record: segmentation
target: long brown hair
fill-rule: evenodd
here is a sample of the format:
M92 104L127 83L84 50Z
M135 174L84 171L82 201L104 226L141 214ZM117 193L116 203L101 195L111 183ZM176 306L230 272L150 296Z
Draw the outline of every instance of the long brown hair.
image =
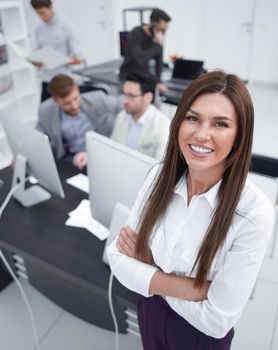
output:
M197 97L205 93L220 93L226 96L233 104L237 115L238 125L238 130L235 145L227 157L222 181L218 194L218 201L209 226L204 237L192 270L197 266L195 285L199 288L205 280L213 260L219 248L224 242L231 223L245 183L250 165L254 123L254 113L252 101L248 91L239 77L219 70L199 75L184 92L170 126L170 132L167 147L160 172L154 181L153 188L146 203L142 209L138 229L138 237L136 247L136 253L140 256L144 257L147 251L150 236L152 232L162 219L172 198L176 184L185 173L188 166L179 147L178 138L179 127L191 105Z

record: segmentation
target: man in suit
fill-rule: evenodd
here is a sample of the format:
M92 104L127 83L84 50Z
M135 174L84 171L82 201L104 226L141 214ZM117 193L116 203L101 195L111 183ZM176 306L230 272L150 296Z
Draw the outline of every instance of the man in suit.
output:
M107 96L103 91L96 91L80 94L79 89L74 80L70 77L66 75L58 75L50 81L48 88L52 98L47 100L40 105L37 129L48 135L55 157L59 159L63 158L68 161L72 161L74 165L81 169L86 165L85 142L85 133L88 131L94 131L109 137L112 132L116 115L123 107L121 99L113 96Z
M126 145L161 161L168 139L170 120L152 104L154 96L156 81L149 76L145 76L137 74L131 74L127 77L123 86L124 102L125 109L118 114L113 132L111 138L118 142Z

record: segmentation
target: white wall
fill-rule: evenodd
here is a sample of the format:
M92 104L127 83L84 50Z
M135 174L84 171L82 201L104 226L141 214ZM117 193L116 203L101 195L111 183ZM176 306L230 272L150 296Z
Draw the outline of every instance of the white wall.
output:
M169 0L117 0L119 12L114 14L117 17L116 24L118 30L123 29L122 16L122 9L140 6L153 7L158 7L164 10L172 17L166 37L164 51L164 60L168 61L170 56L171 55L176 54L189 59L196 59L204 57L204 28L202 24L204 21L203 0ZM128 29L130 29L139 24L138 16L131 13L127 13ZM149 21L149 14L145 20Z
M250 64L250 73L253 80L258 81L266 81L278 84L278 41L277 37L278 33L278 0L256 0L256 8L254 22L254 42L252 50L252 58Z
M119 47L118 32L123 29L122 9L140 6L159 7L166 11L173 18L166 38L164 50L164 60L168 61L171 54L176 54L189 59L204 59L208 68L222 68L238 74L243 78L274 83L278 83L278 44L277 40L278 26L277 16L278 10L278 0L250 0L242 2L241 0L108 0L53 0L57 12L74 26L80 38L86 58L89 64L93 64L119 57ZM29 0L22 0L25 4L30 31L38 21L29 5ZM127 16L129 30L139 23L138 15L130 13Z

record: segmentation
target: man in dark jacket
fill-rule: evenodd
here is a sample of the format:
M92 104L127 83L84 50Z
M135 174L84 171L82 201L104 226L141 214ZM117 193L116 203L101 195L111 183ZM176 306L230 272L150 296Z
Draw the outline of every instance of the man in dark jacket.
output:
M168 24L171 20L170 15L159 9L154 9L151 14L150 19L150 24L146 24L136 27L129 33L127 45L125 52L125 58L120 70L120 80L124 82L127 76L133 73L146 75L150 70L149 64L151 59L155 59L155 76L159 82L162 70L163 48L163 42L168 26ZM158 83L157 88L162 91L165 90L162 84Z

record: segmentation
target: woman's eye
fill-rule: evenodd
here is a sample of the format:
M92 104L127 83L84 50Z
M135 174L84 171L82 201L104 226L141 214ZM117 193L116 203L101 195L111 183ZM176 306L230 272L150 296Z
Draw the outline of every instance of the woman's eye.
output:
M195 116L188 115L187 117L186 115L186 120L193 121L198 121L198 118Z
M216 125L218 127L224 128L222 127L228 127L228 124L224 122L217 122Z

